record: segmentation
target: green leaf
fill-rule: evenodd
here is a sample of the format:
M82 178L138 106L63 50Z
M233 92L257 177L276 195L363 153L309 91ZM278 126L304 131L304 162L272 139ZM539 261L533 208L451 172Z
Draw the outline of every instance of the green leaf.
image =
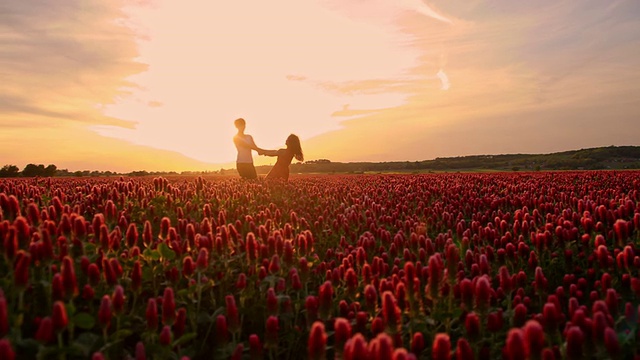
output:
M82 312L84 313L79 313L74 316L72 321L77 327L88 330L93 328L95 325L95 318L89 314Z
M72 316L76 313L76 309L73 303L69 303L65 304L65 307L67 314Z
M169 260L174 260L176 256L175 252L168 247L165 243L161 243L158 245L158 249L162 257L163 257Z
M166 350L162 345L155 343L147 343L149 344L145 344L145 350L148 359L153 359L157 358L161 359L165 357L166 355ZM177 357L173 357L169 359L178 359Z
M157 250L146 249L143 253L143 255L146 259L155 260L157 260L156 261L160 259L161 255Z
M46 359L55 358L57 354L62 352L59 348L50 346L51 347L43 347L39 350L37 355L37 359Z
M162 259L163 255L159 247L154 251L153 252L153 258L154 260L158 260Z
M216 309L212 315L211 318L214 319L219 315L224 314L225 310L226 312L226 307L220 307Z
M129 329L122 329L112 334L109 338L110 341L113 341L119 339L125 338L133 334L133 331Z
M431 326L435 326L436 324L435 320L433 319L435 318L430 317L426 317L425 320L426 323Z
M199 324L207 324L211 322L212 321L212 317L208 314L202 311L201 312L197 314L196 322Z
M94 254L96 251L96 246L94 243L86 242L84 244L84 249L85 253L90 254Z
M102 338L98 335L93 333L88 332L84 332L77 337L73 344L73 346L81 350L85 357L89 356L95 348L97 343Z
M65 349L65 353L72 356L73 357L79 356L82 357L85 353L85 349L75 344L72 344Z
M263 282L266 282L271 284L275 284L275 283L279 278L278 276L272 275L267 275L263 280Z
M17 343L18 347L25 348L39 348L41 344L36 340L32 338L27 338L29 339L24 339L16 340L14 344L15 345Z
M237 345L231 342L227 343L224 347L216 349L215 352L214 358L229 358L232 354L234 350Z
M143 273L142 279L151 279L154 275L154 268L150 266L145 266L142 271Z
M620 342L624 344L631 344L635 343L634 335L634 331L621 331L617 333L617 336Z
M174 347L182 345L188 342L193 339L194 339L199 335L196 333L189 333L185 334L175 341L173 342L172 347Z
M17 338L13 344L13 348L17 350L21 356L21 358L36 358L36 354L41 350L42 346L39 342L34 339L30 338L31 339L20 339L19 341Z

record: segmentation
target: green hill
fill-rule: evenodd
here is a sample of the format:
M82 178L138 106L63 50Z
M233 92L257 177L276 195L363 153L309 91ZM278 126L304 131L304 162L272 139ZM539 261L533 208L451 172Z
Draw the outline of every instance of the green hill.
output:
M591 170L614 169L640 169L640 146L610 146L569 151L546 154L522 154L480 155L439 158L431 160L408 162L410 161L386 162L356 162L344 163L321 160L310 161L300 164L291 164L291 173L351 173L374 172L417 172L440 171L527 171L550 170ZM257 166L258 173L267 173L271 166Z

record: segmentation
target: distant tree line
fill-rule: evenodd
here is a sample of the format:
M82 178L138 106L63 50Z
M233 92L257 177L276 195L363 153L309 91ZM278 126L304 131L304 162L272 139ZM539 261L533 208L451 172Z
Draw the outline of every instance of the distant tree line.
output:
M0 170L0 177L16 177L21 175L20 170L17 166L13 165L4 165Z
M436 171L492 170L499 171L522 171L565 170L640 169L640 146L611 146L545 154L515 154L493 155L479 155L439 158L431 160L417 161L373 162L351 162L347 163L335 162L323 159L292 164L290 169L292 173L356 173L371 172L405 172L410 173ZM259 174L268 171L267 167L257 167Z
M135 177L140 176L153 176L184 175L197 175L218 174L221 172L215 171L186 171L179 173L174 171L164 172L161 171L153 172L142 170L125 173L121 173L110 171L85 170L79 171L70 171L67 169L58 169L56 165L51 164L46 166L42 164L29 164L21 171L19 167L11 164L6 164L0 170L0 178L23 177L98 177L121 176L123 175Z
M0 177L37 177L49 177L56 176L58 172L57 166L52 164L46 166L42 164L30 164L26 165L24 169L20 171L19 167L15 165L8 164L3 166L0 170Z
M545 154L524 154L478 155L442 158L420 161L372 162L334 162L327 159L310 160L303 163L295 163L290 166L291 173L350 173L354 174L368 172L402 172L411 173L437 171L491 170L500 171L578 170L621 169L640 169L640 146L611 146ZM87 170L71 172L66 169L59 169L53 164L46 166L42 164L29 164L21 171L16 165L4 165L0 170L0 177L40 177L65 176L84 177L117 176L125 175L130 176L205 175L214 175L237 176L236 169L221 169L217 171L151 172L143 170L126 173L120 173L109 171L91 171ZM257 173L264 174L268 173L272 166L256 166Z

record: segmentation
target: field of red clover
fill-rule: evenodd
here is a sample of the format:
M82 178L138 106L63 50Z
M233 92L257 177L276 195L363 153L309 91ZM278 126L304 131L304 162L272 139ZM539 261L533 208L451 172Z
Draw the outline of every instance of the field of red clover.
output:
M0 186L0 358L113 359L395 359L636 359L640 357L640 172L589 171L479 174L373 175L294 176L287 184L216 177L77 178L3 179Z

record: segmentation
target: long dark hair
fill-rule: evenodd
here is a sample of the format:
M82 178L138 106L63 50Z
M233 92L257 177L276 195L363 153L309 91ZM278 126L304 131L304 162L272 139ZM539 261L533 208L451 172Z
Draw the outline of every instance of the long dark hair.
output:
M290 134L286 141L287 148L293 152L295 158L299 161L304 161L303 151L302 150L301 146L300 141L297 135L291 134Z

